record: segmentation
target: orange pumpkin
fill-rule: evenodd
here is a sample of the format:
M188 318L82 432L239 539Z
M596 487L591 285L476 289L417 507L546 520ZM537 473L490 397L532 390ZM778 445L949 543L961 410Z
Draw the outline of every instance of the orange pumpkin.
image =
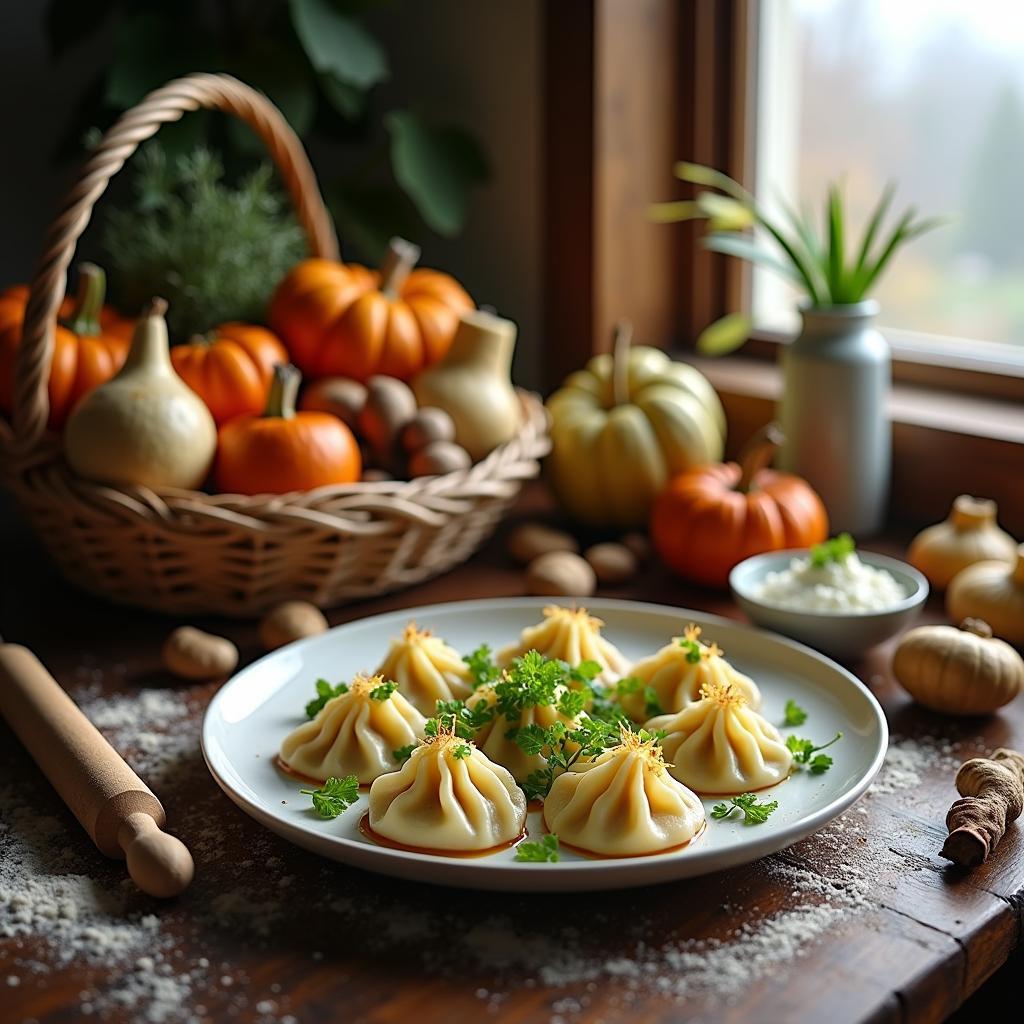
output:
M454 279L438 271L412 268L419 256L419 248L401 239L393 239L380 272L324 259L309 259L296 266L280 284L270 306L269 323L286 345L293 360L308 378L343 376L365 382L371 376L381 374L406 380L442 357L450 345L461 315L475 307L470 297Z
M348 483L359 480L362 468L359 447L351 431L336 417L328 413L308 411L296 412L295 405L300 379L299 370L288 364L278 364L274 369L266 411L261 415L244 414L229 421L220 428L214 476L218 488L223 492L248 495L312 490L323 486Z
M48 387L50 429L59 429L78 400L99 384L109 379L120 369L126 357L133 329L133 323L104 305L105 275L99 267L85 262L78 267L79 279L76 298L66 297L59 310ZM29 291L28 286L18 284L0 294L0 409L9 416L12 408L15 367Z
M230 321L206 335L194 337L189 343L176 346L171 350L172 363L179 376L204 400L218 426L237 415L260 412L265 409L275 365L287 362L288 355L278 338L264 327Z
M743 559L767 551L810 546L828 539L828 515L820 498L802 478L766 468L782 438L774 425L756 436L741 455L739 463L714 464L687 471L672 480L654 503L651 524L652 543L663 561L678 574L697 583L725 588L730 570Z

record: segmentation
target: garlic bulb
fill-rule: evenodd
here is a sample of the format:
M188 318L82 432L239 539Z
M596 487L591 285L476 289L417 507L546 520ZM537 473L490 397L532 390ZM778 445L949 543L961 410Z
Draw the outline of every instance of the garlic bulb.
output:
M1009 565L999 561L985 561L969 566L954 577L947 590L946 607L950 618L955 621L970 617L979 618L987 622L995 635L1017 645L1024 645L1024 544L1017 549L1015 564Z
M908 552L908 561L922 572L936 589L945 589L956 574L968 566L980 561L995 560L1011 563L1015 559L1016 541L996 524L997 508L995 501L962 495L955 499L949 516L945 521L927 528L914 538Z

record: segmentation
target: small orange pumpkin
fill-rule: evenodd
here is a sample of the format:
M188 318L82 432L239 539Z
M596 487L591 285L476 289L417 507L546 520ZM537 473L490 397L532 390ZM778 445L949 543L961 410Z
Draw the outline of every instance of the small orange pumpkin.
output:
M284 347L275 335L265 328L238 322L228 322L204 336L196 336L186 344L175 346L171 351L171 359L176 372L205 402L218 426L239 414L260 412L265 409L275 365L287 362L288 356Z
M285 343L294 362L311 380L334 375L364 381L376 374L407 380L425 367L439 360L448 351L461 315L475 307L470 297L452 277L430 269L413 269L419 255L419 248L401 239L393 239L379 274L362 266L321 259L308 259L294 268L277 287L269 312L270 326Z
M123 365L132 336L133 324L105 305L105 273L98 267L87 262L78 266L79 279L76 298L66 297L59 310L48 385L49 405L49 428L59 430L77 401L99 384L111 378ZM12 409L15 367L29 292L28 286L18 284L0 294L0 409L9 416Z
M730 570L743 559L767 551L810 546L824 541L828 535L828 516L821 499L802 478L766 468L782 438L774 424L752 438L737 463L713 464L688 471L674 478L654 503L651 524L652 543L663 561L678 574L697 583L718 587L726 587Z
M359 447L351 431L336 417L328 413L307 411L296 412L295 403L300 381L300 372L289 364L279 364L274 368L266 410L262 415L242 414L220 427L214 475L217 486L222 492L248 495L305 491L329 485L349 483L359 480L362 468Z

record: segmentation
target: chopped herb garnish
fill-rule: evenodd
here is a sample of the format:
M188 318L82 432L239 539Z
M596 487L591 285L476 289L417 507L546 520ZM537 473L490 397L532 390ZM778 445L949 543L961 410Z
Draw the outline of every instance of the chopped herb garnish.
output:
M584 716L573 727L558 721L545 729L533 723L515 731L514 740L524 752L531 756L541 755L546 759L546 765L530 774L521 786L529 799L546 798L556 777L568 770L580 759L593 757L622 741L618 725Z
M631 695L640 691L645 686L644 681L636 677L631 676L619 679L615 685L615 691L618 697Z
M738 810L742 812L744 824L753 825L764 823L767 819L778 807L778 800L768 802L760 801L754 793L745 793L739 796L731 798L728 803L721 803L714 805L711 814L711 818L720 820L728 817Z
M663 715L664 711L661 705L656 691L653 686L648 685L644 687L643 693L645 704L645 714L650 718Z
M833 764L833 759L828 755L818 753L835 743L842 738L842 733L838 732L830 741L821 745L815 745L812 740L802 738L790 735L786 740L786 746L792 752L795 763L807 767L812 774L821 774L828 770Z
M397 763L402 764L409 758L418 745L416 742L397 749L392 752L392 756Z
M823 567L832 561L839 562L855 552L856 546L853 537L848 533L844 533L812 547L810 555L811 565L815 567Z
M500 677L501 671L494 661L491 649L484 643L471 653L463 658L472 677L472 685L474 690L495 681Z
M806 711L802 708L792 699L788 699L785 703L783 725L786 727L793 727L801 725L805 723L808 716Z
M702 656L702 649L700 643L696 638L689 636L679 638L679 645L686 650L686 661L693 664L700 663Z
M348 692L349 687L344 683L339 683L334 686L324 679L318 679L315 684L317 696L305 705L305 712L308 718L314 718L329 700Z
M558 835L553 834L546 834L538 841L523 841L516 848L515 861L522 862L540 863L547 862L555 863L560 860Z
M397 682L392 681L388 681L379 685L370 691L369 695L372 700L380 702L389 699L398 688Z
M468 758L472 752L472 748L467 744L463 743L454 747L452 752L455 759L462 760Z
M321 818L328 819L336 818L358 800L359 783L356 775L352 774L340 779L335 777L328 778L320 789L312 790L308 789L300 790L302 794L311 796L314 810Z

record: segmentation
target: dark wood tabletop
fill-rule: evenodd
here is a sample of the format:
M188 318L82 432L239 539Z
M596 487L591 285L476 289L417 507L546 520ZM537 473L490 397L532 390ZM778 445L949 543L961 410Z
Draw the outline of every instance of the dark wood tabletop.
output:
M198 874L190 891L164 904L131 891L122 866L97 853L6 728L0 725L0 784L55 820L65 868L115 896L116 912L153 930L152 947L82 963L31 932L0 938L0 1020L109 1020L370 1021L660 1022L665 1021L936 1021L944 1019L1002 965L1019 941L1024 894L1024 842L1014 826L989 864L967 875L938 859L956 763L1001 744L1024 748L1024 698L986 719L953 720L922 711L892 682L888 667L891 643L851 666L883 703L896 743L919 755L894 765L896 783L871 793L825 831L759 862L702 878L618 893L523 896L442 889L379 877L317 858L271 835L230 803L206 772L198 750L199 718L216 685L183 686L160 668L160 645L174 623L164 617L110 605L63 584L24 529L10 524L3 535L0 635L32 647L65 687L88 702L146 690L189 699L190 712L162 739L151 735L122 751L137 764L152 744L174 741L182 756L155 788L168 809L170 826L195 852ZM332 623L430 602L523 593L522 575L505 557L499 536L469 564L426 585L330 612ZM727 596L690 587L651 564L632 584L599 592L740 617ZM260 655L253 623L210 619L199 624L235 639L246 662ZM517 516L547 513L539 489L528 490ZM899 554L904 539L894 534L865 547ZM151 991L135 976L151 974L169 979ZM932 599L924 618L942 620L941 603ZM819 904L833 913L793 912ZM18 831L18 817L2 825Z

